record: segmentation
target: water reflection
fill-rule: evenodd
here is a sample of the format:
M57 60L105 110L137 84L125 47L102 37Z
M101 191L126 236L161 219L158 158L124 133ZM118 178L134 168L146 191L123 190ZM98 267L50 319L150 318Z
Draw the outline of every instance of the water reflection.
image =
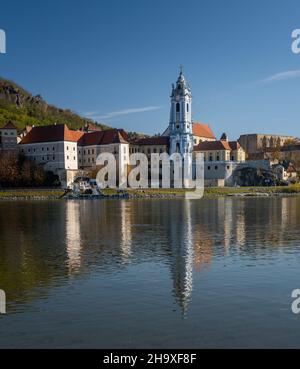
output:
M132 213L130 203L123 201L120 204L121 211L120 212L121 217L120 226L121 240L120 245L122 258L124 262L126 262L130 261L130 259L132 252Z
M47 294L47 289L64 283L72 276L99 273L107 276L147 262L163 265L168 269L173 290L169 291L185 316L187 316L189 304L192 300L196 273L208 273L215 260L239 257L251 257L257 260L268 257L278 250L285 251L299 240L300 219L299 215L300 199L289 197L268 199L244 199L222 198L214 200L191 201L187 200L119 201L19 202L1 202L0 223L0 288L6 290L9 301L23 303Z
M69 270L69 274L76 272L80 268L81 264L81 233L80 226L81 222L80 215L80 203L75 201L68 201L66 204L66 242L67 256L68 258L67 263Z

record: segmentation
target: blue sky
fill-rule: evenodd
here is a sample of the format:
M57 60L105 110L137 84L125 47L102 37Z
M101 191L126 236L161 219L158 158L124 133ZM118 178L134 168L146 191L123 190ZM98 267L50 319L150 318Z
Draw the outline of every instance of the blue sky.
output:
M34 94L40 94L50 103L93 117L112 126L149 133L162 132L169 122L169 98L171 86L178 76L178 66L182 64L193 94L193 118L209 124L218 136L224 131L233 139L243 133L264 132L300 135L300 103L300 56L291 52L291 33L296 28L300 28L300 0L171 0L90 0L85 2L64 0L40 1L31 0L19 1L1 3L0 28L5 30L7 38L7 55L0 54L0 75L15 81Z

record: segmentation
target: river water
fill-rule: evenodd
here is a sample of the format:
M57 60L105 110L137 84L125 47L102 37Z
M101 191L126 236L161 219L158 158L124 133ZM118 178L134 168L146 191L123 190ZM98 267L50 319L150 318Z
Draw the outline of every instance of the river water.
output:
M225 198L190 201L182 199L174 200L16 201L1 201L0 206L0 286L7 294L7 315L0 315L0 347L49 348L201 348L300 347L300 316L291 313L292 291L300 288L300 197L279 197L275 198Z

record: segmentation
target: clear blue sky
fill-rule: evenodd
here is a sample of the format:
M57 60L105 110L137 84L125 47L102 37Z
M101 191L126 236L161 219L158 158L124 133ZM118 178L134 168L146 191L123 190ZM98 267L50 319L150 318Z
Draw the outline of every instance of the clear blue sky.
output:
M193 118L209 124L218 136L224 131L232 138L237 138L241 133L264 132L300 135L300 56L291 52L291 34L293 29L300 28L300 0L140 0L38 1L33 0L21 1L1 2L0 28L7 32L7 55L0 55L0 75L13 80L35 94L40 94L49 102L61 107L69 108L83 115L87 114L112 126L150 133L162 132L169 122L169 99L171 84L177 79L179 65L183 64L186 77L193 91Z

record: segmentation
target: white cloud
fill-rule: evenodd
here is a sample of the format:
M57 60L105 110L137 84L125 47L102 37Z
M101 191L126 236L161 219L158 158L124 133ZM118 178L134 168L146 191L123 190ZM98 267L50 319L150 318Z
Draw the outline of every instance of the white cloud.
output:
M291 79L300 78L300 70L289 70L291 71L286 71L275 74L267 78L260 81L258 82L261 83L269 83L287 80Z
M84 115L90 118L96 119L99 120L108 119L120 116L139 113L152 111L161 109L163 107L161 106L148 106L146 107L134 108L130 108L117 111L110 112L105 114L101 114L101 113L97 111L87 112Z

